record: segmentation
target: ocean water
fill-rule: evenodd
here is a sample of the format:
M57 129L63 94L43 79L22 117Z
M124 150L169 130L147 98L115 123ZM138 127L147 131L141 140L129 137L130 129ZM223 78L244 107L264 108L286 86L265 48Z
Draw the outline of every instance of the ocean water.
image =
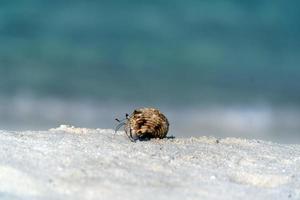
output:
M133 0L125 1L103 1L29 0L20 2L12 0L0 2L0 77L1 127L9 129L34 129L49 128L62 123L73 123L81 126L104 127L114 127L113 119L140 106L153 106L163 109L170 115L174 125L172 131L176 135L210 135L251 137L299 143L300 64L300 35L298 1L238 1L214 1L180 0L142 2Z

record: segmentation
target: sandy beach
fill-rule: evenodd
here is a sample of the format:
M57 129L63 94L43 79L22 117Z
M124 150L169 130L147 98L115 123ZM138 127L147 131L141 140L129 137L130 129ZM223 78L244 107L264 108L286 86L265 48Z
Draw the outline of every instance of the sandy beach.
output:
M128 140L123 132L117 132L107 129L97 129L77 128L64 125L45 131L26 131L22 132L0 131L0 199L7 199L92 199L223 199L273 199L300 199L300 145L285 145L257 140L250 140L235 138L218 139L213 137L201 137L181 138L145 141L133 143Z

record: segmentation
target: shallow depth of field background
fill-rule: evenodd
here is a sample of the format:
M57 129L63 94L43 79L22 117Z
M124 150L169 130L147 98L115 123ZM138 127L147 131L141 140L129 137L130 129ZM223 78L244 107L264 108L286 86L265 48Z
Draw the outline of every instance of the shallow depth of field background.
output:
M300 1L272 1L262 0L240 1L159 0L147 1L97 1L37 0L15 1L0 1L0 129L17 130L43 130L63 124L95 128L114 128L116 124L114 117L123 118L126 113L131 113L134 108L143 106L160 108L169 118L171 125L170 134L180 137L196 136L236 137L262 139L285 143L300 143Z

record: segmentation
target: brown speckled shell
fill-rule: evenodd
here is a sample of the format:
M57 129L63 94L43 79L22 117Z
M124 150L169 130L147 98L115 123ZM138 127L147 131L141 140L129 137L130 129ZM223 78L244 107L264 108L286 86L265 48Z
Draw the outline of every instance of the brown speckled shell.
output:
M137 139L150 138L165 138L168 132L169 128L169 123L167 119L158 109L152 108L142 108L140 109L136 109L129 117L127 122L125 126L125 131L128 136L135 140Z

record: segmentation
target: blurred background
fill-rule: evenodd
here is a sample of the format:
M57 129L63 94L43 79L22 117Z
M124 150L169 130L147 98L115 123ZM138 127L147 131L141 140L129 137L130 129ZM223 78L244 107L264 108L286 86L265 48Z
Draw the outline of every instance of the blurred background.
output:
M285 143L300 143L300 11L300 1L279 1L255 0L247 1L229 0L225 1L197 0L108 1L28 0L24 1L2 0L0 4L0 129L17 130L44 130L64 124L94 128L114 128L116 124L114 117L122 118L136 107L158 107L167 115L171 124L170 134L178 137L197 136L236 137L262 139Z

